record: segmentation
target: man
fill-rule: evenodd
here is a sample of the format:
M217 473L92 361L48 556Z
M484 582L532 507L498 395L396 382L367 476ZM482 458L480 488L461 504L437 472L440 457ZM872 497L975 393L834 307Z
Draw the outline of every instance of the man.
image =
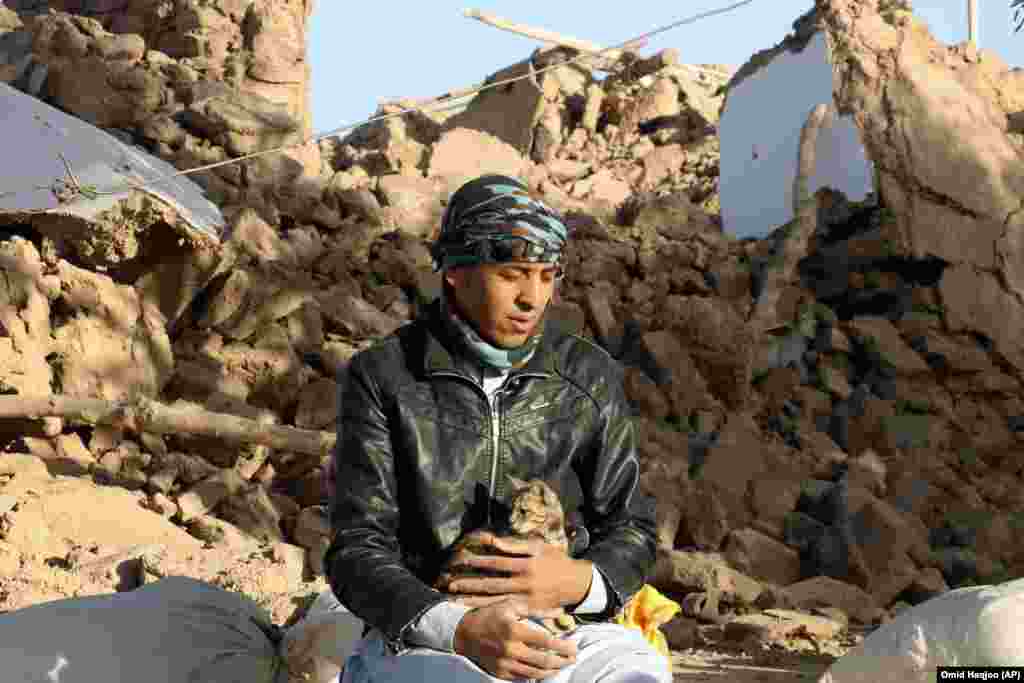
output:
M490 174L465 183L451 198L432 254L443 275L443 294L419 319L351 359L341 403L331 511L334 538L324 558L331 586L340 602L371 627L346 665L345 682L449 681L479 683L500 680L548 679L561 683L671 682L668 664L636 631L608 622L644 583L653 564L656 540L653 501L639 492L634 430L622 386L622 368L600 348L551 324L544 316L560 276L568 232L562 220L515 179ZM449 549L461 534L498 517L509 492L508 477L545 479L557 486L569 519L577 520L571 556L546 544L493 539L494 555L465 555L458 559L471 567L501 571L501 576L457 579L449 588L461 601L431 588ZM534 621L563 606L585 623L569 635L556 639Z

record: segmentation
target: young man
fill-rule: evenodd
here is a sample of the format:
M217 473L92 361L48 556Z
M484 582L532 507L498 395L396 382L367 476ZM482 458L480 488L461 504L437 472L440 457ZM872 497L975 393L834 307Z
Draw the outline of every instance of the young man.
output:
M550 679L559 683L670 683L669 664L637 632L608 621L644 583L654 561L656 538L653 501L640 493L634 431L623 389L621 367L600 348L547 322L545 313L560 277L567 230L561 219L513 178L491 175L467 182L451 198L432 254L443 275L444 293L419 319L351 359L341 404L331 511L334 538L324 560L331 586L341 603L370 627L345 668L346 683L445 681L483 683L498 680ZM502 572L500 576L458 579L450 588L461 600L431 588L447 551L460 535L496 518L509 494L508 477L545 479L557 486L569 519L577 521L570 555L544 544L493 539L494 555L465 555L467 565ZM583 624L569 635L556 639L532 621L561 606L574 613Z

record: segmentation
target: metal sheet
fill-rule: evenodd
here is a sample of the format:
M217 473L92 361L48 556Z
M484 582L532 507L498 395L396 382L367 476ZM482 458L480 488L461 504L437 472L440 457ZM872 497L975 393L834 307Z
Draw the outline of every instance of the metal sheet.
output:
M178 172L172 165L138 148L127 145L109 133L5 84L0 83L0 212L17 213L45 211L72 214L87 220L108 209L129 196L130 190L91 198L79 196L62 204L53 189L54 183L68 178L61 154L67 160L79 182L102 191L118 190L128 181L139 183L168 176ZM202 188L186 176L177 176L139 189L171 205L189 226L219 241L224 235L225 220L219 208L207 198Z

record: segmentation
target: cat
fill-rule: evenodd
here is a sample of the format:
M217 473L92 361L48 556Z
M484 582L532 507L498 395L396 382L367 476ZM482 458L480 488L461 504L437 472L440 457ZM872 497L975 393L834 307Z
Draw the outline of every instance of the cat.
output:
M452 558L464 548L475 554L489 555L502 553L481 543L479 538L484 534L490 532L502 537L523 540L539 539L568 553L570 546L564 510L559 496L551 486L541 479L523 480L509 476L512 490L508 505L510 511L507 521L473 530L465 534L454 543L450 551L449 559L443 566L434 587L443 592L447 592L447 586L460 576L494 576L499 574L485 570L453 566ZM576 627L576 620L563 610L558 616L542 619L542 625L555 635L567 633Z

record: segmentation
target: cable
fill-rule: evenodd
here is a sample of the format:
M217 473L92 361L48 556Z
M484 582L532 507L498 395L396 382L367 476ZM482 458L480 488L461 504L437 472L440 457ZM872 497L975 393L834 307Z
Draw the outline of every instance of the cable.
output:
M313 136L300 142L259 151L233 158L211 163L146 180L140 183L131 181L102 190L92 186L80 186L68 168L71 181L57 180L54 184L60 183L79 194L92 198L98 195L115 195L131 189L140 189L191 174L241 162L290 149L302 147L347 132L374 122L386 120L414 112L439 112L464 106L463 99L484 91L536 76L548 70L562 67L618 49L687 24L691 24L709 17L726 13L753 2L755 0L742 0L732 4L686 17L634 37L615 45L603 48L599 51L582 53L573 58L513 77L475 87L457 95L458 103L450 103L444 95L433 102L442 106L432 107L428 105L403 108L396 112L370 117L353 124L347 124ZM37 187L0 193L0 197L43 189Z

